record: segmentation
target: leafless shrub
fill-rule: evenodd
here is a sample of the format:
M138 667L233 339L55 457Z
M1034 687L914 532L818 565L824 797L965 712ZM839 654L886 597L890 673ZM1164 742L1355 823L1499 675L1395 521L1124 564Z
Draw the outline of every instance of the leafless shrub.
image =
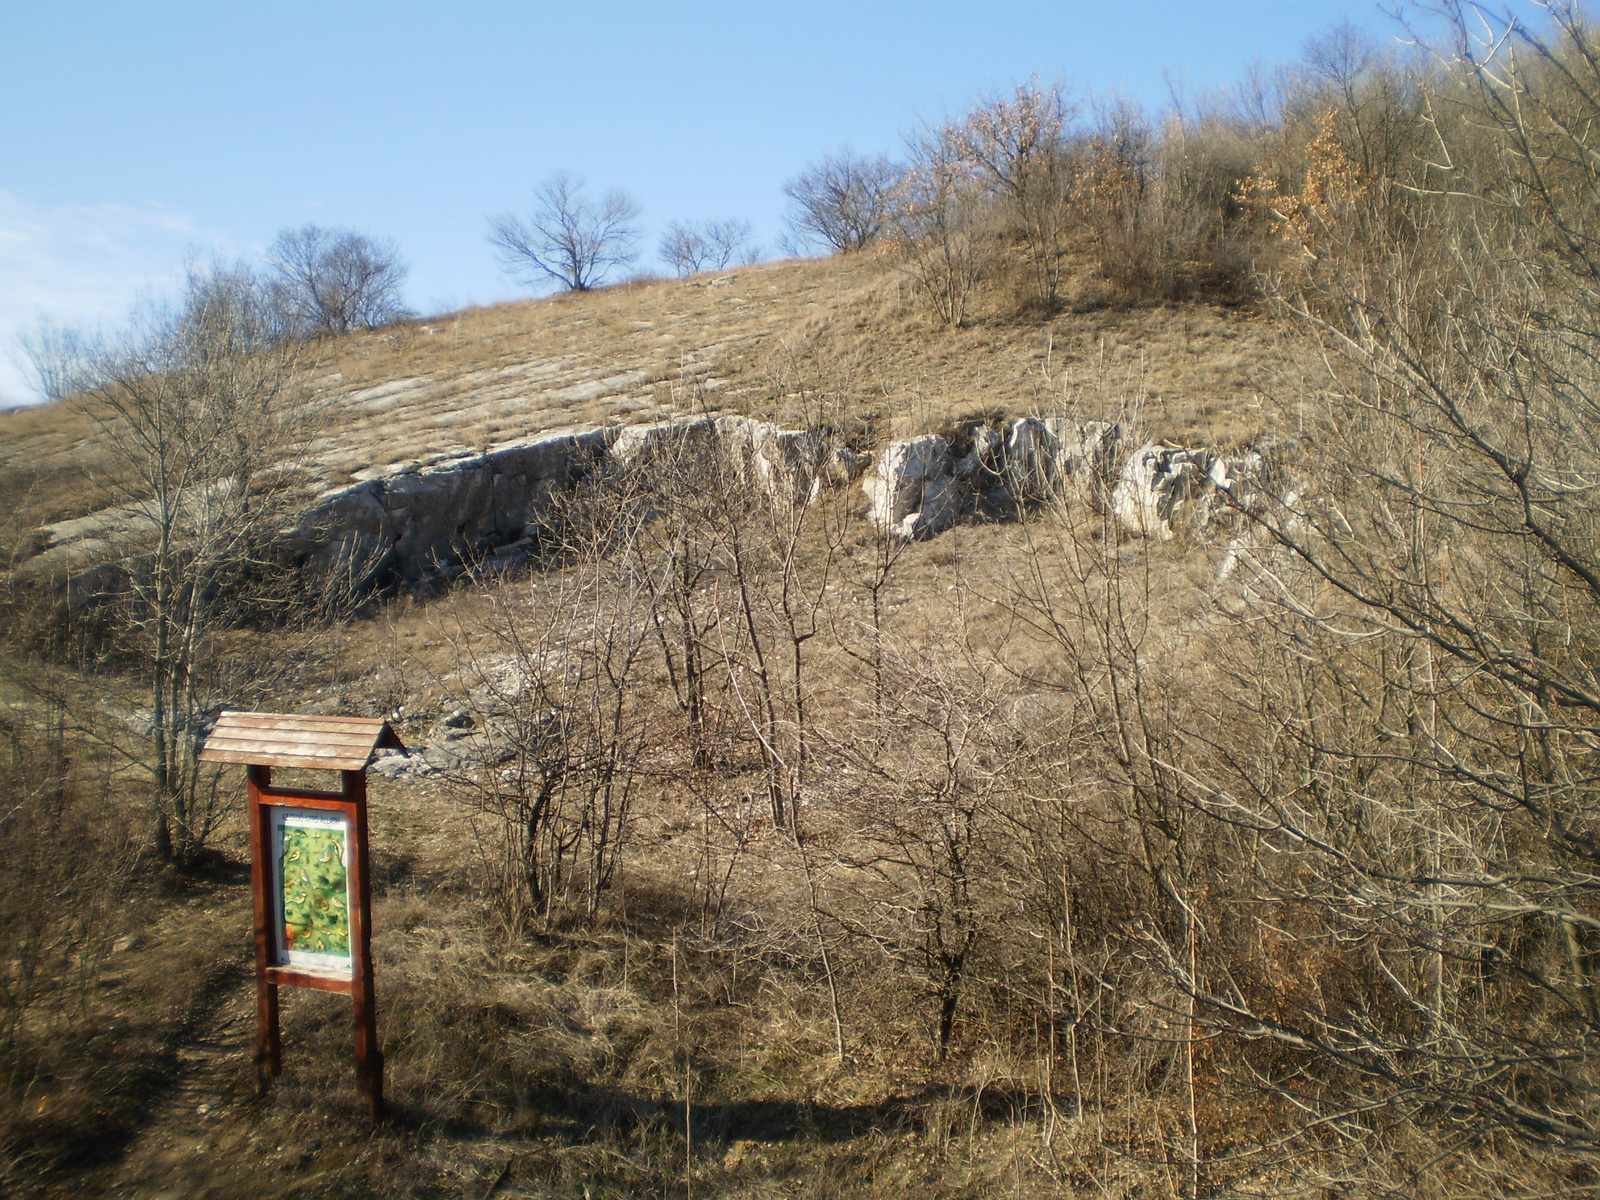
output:
M819 244L843 253L861 251L874 242L887 228L892 190L900 179L901 170L885 157L871 159L844 148L826 155L782 187L792 206L785 218L798 245Z
M669 225L660 243L659 256L681 279L701 272L722 270L736 263L750 263L757 259L759 251L751 242L752 228L749 222L735 217L697 222L674 222Z
M1020 248L1031 283L1033 302L1052 312L1059 303L1067 255L1077 214L1070 203L1074 166L1067 152L1068 133L1077 113L1059 86L1041 87L1034 83L1017 87L1011 96L981 100L964 118L940 132L945 154L973 169L1000 203L995 213Z
M941 323L952 327L965 324L973 291L984 275L988 254L984 191L970 166L945 132L928 132L913 143L908 170L895 192L891 221L897 258Z
M14 707L0 729L0 870L7 884L0 892L0 1173L14 1154L50 1166L62 1143L83 1135L96 1124L95 1108L107 1108L109 1088L85 1086L93 1071L106 1066L92 1061L94 1037L105 1035L106 1016L99 1003L101 975L114 941L128 927L119 917L139 867L138 841L109 793L107 778L75 759L64 714L38 708L29 713Z
M598 485L573 496L565 507L559 541L550 548L562 566L526 597L494 610L495 656L476 665L478 703L487 706L492 738L487 755L466 765L457 789L482 819L477 838L490 893L505 929L516 932L533 920L549 924L576 904L592 920L625 848L653 724L641 699L642 659L652 633L647 597L608 561L609 553L627 554L644 514L639 505Z
M838 850L841 865L849 869L848 902L828 911L827 917L875 948L909 976L931 1004L930 1041L941 1060L950 1052L959 1013L998 915L983 873L993 861L991 840L1000 832L995 817L995 781L1005 775L1008 748L993 741L1001 733L995 710L999 695L980 678L962 680L959 665L908 660L896 653L889 668L889 698L878 722L867 715L856 738L833 747L852 779L848 787L835 789L839 802L853 816L851 836Z

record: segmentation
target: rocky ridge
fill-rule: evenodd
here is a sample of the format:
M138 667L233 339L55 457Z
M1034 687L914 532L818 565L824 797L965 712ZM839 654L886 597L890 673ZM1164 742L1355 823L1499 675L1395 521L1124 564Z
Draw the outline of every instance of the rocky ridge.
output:
M1134 445L1123 425L1061 417L1018 417L1002 425L974 422L950 438L932 433L890 443L875 458L832 443L822 431L789 429L740 415L705 414L631 426L576 426L508 441L478 453L446 454L360 471L352 482L315 495L281 536L288 554L313 569L337 568L367 582L391 581L412 585L473 570L490 573L526 563L536 552L557 498L597 472L623 473L659 469L687 452L714 450L741 483L767 503L795 505L860 478L867 520L886 536L907 540L931 538L964 518L1006 519L1049 499L1084 505L1111 518L1129 535L1167 540L1181 533L1206 533L1223 520L1232 532L1273 488L1268 458L1259 449L1233 454L1153 442ZM120 509L44 527L45 550L21 568L34 576L71 572L139 530L139 521Z

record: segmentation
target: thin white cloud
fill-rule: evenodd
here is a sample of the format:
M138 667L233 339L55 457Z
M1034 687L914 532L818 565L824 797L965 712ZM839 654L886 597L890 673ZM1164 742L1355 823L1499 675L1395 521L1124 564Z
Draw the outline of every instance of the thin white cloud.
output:
M204 235L187 215L154 203L140 206L112 203L43 207L0 187L0 406L37 400L19 359L18 338L44 317L68 327L116 325L142 293L168 289L179 280L189 247L221 241L215 234Z

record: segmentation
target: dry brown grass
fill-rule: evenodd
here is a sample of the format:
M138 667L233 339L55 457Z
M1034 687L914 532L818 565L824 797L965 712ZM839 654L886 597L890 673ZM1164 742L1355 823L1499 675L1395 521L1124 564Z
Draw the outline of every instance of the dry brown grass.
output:
M642 802L633 848L598 924L562 924L516 939L495 928L475 873L477 844L460 799L438 783L372 780L380 1023L396 1116L376 1131L366 1123L351 1079L347 1003L300 992L285 998L285 1073L268 1102L256 1100L248 1048L252 986L236 973L177 1032L145 1110L122 1118L126 1147L115 1160L23 1179L23 1193L193 1194L222 1197L483 1194L573 1197L677 1195L685 1190L684 1088L690 1080L694 1195L733 1197L823 1195L879 1200L906 1195L1055 1196L1072 1187L1117 1196L1165 1185L1161 1172L1107 1146L1159 1149L1148 1129L1171 1116L1152 1104L1112 1114L1110 1127L1042 1106L1037 1058L984 1025L978 1008L962 1024L958 1054L936 1063L926 1001L894 968L859 950L837 965L845 988L846 1060L838 1063L793 843L766 826L741 853L722 918L707 924L706 862L728 863L728 845L710 844L697 802L666 779ZM381 614L332 632L285 699L373 713L403 702L413 741L460 692L462 661L497 651L489 610L527 592L527 580L459 588L433 599L398 598ZM964 526L940 542L908 547L888 599L888 621L897 640L957 651L949 633L1027 548L1024 527ZM236 866L212 893L143 899L153 916L147 981L120 985L149 1004L220 960L238 964L247 929L246 894ZM832 643L818 648L821 712L843 714L857 673ZM850 836L815 814L818 847ZM972 637L1000 639L995 618L969 619ZM223 841L235 864L245 855L237 825Z

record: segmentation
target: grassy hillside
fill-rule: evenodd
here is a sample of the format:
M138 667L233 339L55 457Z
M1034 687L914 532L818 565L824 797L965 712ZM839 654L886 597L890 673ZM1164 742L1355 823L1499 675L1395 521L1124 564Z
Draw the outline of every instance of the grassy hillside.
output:
M1274 410L1260 396L1274 337L1269 321L1254 309L1184 304L1066 311L1046 322L1017 316L999 304L965 328L939 329L920 311L904 277L885 256L860 255L819 261L774 263L680 281L653 281L457 313L319 344L306 372L313 388L330 402L326 429L306 464L325 483L347 482L357 471L409 459L483 449L497 442L569 425L638 423L711 407L805 425L824 395L851 415L850 439L863 449L967 415L1079 408L1088 416L1119 405L1136 408L1154 435L1213 445L1231 446L1270 426ZM36 523L82 515L94 491L83 484L96 459L93 426L80 414L58 405L0 416L0 466L7 495L24 498Z
M286 996L287 1073L269 1102L256 1099L248 1049L253 1012L238 811L224 814L204 864L179 875L154 873L142 849L141 809L151 790L125 723L140 707L137 655L74 683L74 663L13 657L5 682L18 773L52 720L75 729L57 740L64 804L107 805L97 823L55 835L117 880L113 906L56 951L83 963L82 981L38 1001L78 1033L47 1057L26 1057L26 1096L6 1117L11 1188L226 1195L493 1192L500 1195L763 1194L794 1186L842 1195L1003 1186L1044 1194L1087 1166L1036 1168L1037 1132L1082 1104L1006 1049L997 1060L964 1015L954 1056L931 1041L922 983L869 1000L880 968L795 886L857 841L853 816L818 817L804 855L746 799L762 775L738 729L715 766L688 774L664 742L639 780L617 878L592 919L514 917L483 885L498 856L496 806L467 766L432 779L373 780L380 1007L391 1066L392 1121L372 1131L351 1098L341 1001ZM370 467L459 451L576 423L636 423L714 407L806 426L825 419L862 450L967 417L1063 411L1120 416L1155 435L1228 446L1274 427L1262 382L1277 369L1280 327L1252 306L1089 306L1042 321L995 305L962 329L930 323L889 257L866 255L764 266L465 312L315 344L307 373L328 414L306 464L313 485L342 483ZM425 599L400 595L351 622L237 630L227 654L244 668L255 707L390 714L418 748L452 708L514 722L519 708L484 685L548 628L525 579ZM968 620L974 637L1004 641L1003 619L964 606L1026 560L1024 530L964 528L885 567L854 488L829 495L825 526L805 530L806 556L833 561L838 583L806 603L838 628L816 641L812 705L844 729L860 717L861 636L869 620L899 631L901 652ZM0 436L14 547L25 557L37 525L92 509L100 447L81 408L57 406L5 417ZM667 680L652 669L632 684L646 728L660 732L674 708ZM615 581L572 568L532 587L553 597ZM1145 1169L1108 1160L1091 1169L1103 1180L1144 1178ZM832 1006L816 975L820 948L843 994ZM61 888L47 859L21 876ZM220 780L226 805L240 788L232 771ZM1209 568L1179 554L1183 578Z
M1511 31L1526 58L1332 61L1287 82L1276 115L1176 121L1161 134L1099 127L985 168L996 138L1061 117L1060 99L1031 88L991 101L916 148L912 195L878 252L517 304L310 344L239 342L240 309L199 310L172 364L98 393L111 406L146 388L180 414L174 452L140 478L160 498L65 586L6 575L0 631L0 1191L22 1195L715 1197L1560 1196L1600 1191L1600 481L1599 50L1587 25L1561 12L1549 41ZM887 537L864 521L860 486L771 488L729 442L687 437L550 488L536 533L498 567L383 591L275 556L288 506L319 485L577 422L638 422L712 407L830 429L855 448L1002 412L1123 419L1136 435L1260 453L1135 456L1193 521L1125 522L1106 474L963 459L990 486L975 517L926 542ZM238 773L199 765L193 752L220 706L389 716L414 752L373 763L375 960L392 1110L374 1126L354 1093L345 1002L319 993L286 998L284 1076L258 1096L248 1055L252 1001ZM82 511L123 447L95 441L93 407L0 417L11 546L26 557L42 521ZM287 483L268 460L280 374L253 391L264 352L296 356L328 419ZM1065 445L1083 429L1024 425Z

